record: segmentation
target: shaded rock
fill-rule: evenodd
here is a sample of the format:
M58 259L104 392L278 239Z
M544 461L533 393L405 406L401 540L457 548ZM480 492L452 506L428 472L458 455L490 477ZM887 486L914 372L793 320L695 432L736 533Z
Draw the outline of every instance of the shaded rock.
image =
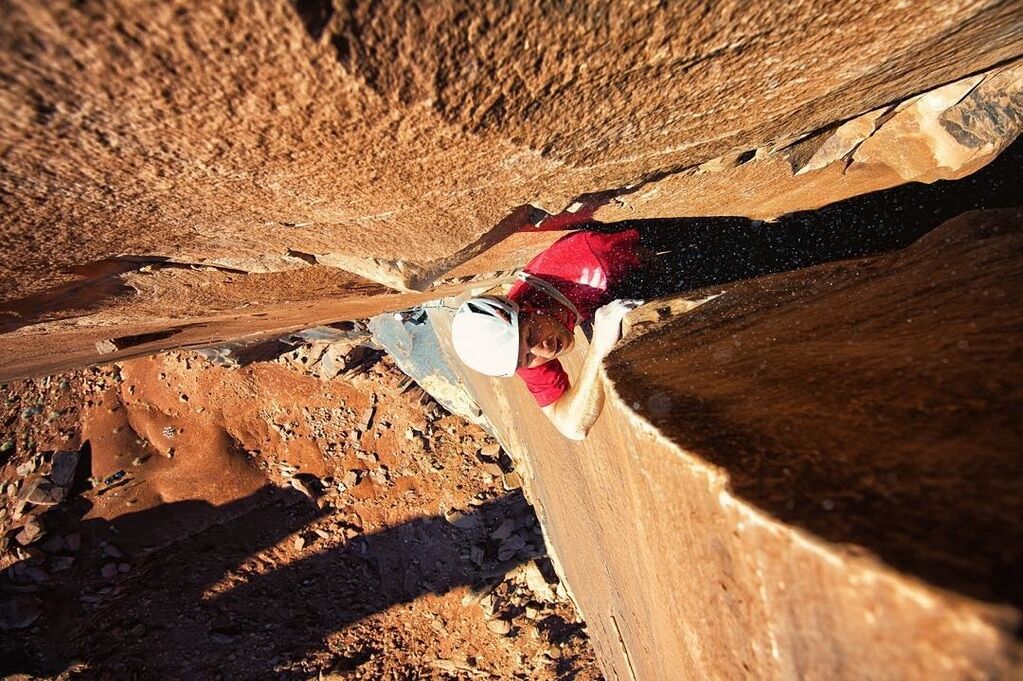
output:
M79 453L74 451L58 451L53 456L52 466L50 477L57 486L65 487L69 485L73 480L79 461Z
M66 489L56 485L46 477L42 477L34 480L21 491L20 498L29 503L42 506L52 506L62 502L66 495Z
M65 544L63 538L58 535L51 535L39 544L39 548L48 553L57 553L65 549Z
M25 595L17 595L9 597L0 597L0 630L7 631L26 628L32 625L41 614L40 600L34 597Z
M506 539L511 535L515 528L516 524L514 520L510 519L506 519L501 523L499 527L490 534L491 538L501 540Z
M118 547L108 542L104 541L100 543L100 546L104 557L113 558L122 558L124 554Z
M14 538L21 546L26 546L40 539L44 534L44 529L42 524L39 519L29 516L25 521L20 530Z
M81 534L77 533L74 533L64 536L64 543L68 551L77 552L81 547Z

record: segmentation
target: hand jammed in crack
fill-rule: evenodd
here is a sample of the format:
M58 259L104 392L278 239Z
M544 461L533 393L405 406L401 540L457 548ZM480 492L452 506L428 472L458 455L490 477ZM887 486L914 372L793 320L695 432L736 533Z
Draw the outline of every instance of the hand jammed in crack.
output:
M622 321L630 311L643 304L643 300L627 299L617 299L599 308L594 315L593 335L590 344L591 352L597 352L602 359L609 354L623 335Z
M604 400L603 386L599 378L599 366L621 337L623 317L643 301L633 300L612 300L614 287L631 271L640 266L643 252L636 229L612 234L582 231L566 236L530 261L507 296L483 296L469 299L461 305L452 322L452 343L461 360L473 369L490 376L518 375L550 421L566 438L583 439L600 414ZM570 381L558 358L574 349L575 325L592 317L594 333L582 368L574 383Z

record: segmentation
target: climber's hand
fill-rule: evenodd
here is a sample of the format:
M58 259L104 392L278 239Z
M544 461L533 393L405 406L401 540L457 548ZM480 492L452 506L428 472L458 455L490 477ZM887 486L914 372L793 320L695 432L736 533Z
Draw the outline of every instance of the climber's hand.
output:
M610 353L622 335L622 320L628 312L642 304L642 300L620 299L611 302L596 310L594 315L593 334L590 347L602 357Z

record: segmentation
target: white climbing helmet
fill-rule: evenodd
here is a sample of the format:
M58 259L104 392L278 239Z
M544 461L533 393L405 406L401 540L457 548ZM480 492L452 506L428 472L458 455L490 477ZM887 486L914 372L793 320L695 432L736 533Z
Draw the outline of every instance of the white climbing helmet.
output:
M452 322L451 333L453 346L460 359L472 369L489 376L511 377L517 368L519 356L519 328L518 307L515 302L499 296L482 296L466 300L458 309Z

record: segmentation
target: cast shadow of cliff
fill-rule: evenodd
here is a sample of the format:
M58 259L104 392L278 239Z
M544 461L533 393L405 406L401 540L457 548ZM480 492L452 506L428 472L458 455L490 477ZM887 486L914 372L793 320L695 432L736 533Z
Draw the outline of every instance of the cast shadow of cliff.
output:
M519 492L483 503L454 525L441 516L422 517L376 532L356 535L339 546L318 537L308 526L326 515L297 491L266 487L247 498L218 507L202 502L176 502L122 517L115 522L87 520L79 527L86 543L79 569L80 585L53 584L38 627L42 634L4 657L3 672L57 673L73 663L86 665L90 674L114 679L134 675L151 678L280 678L301 673L290 665L323 648L328 637L371 616L428 594L443 594L457 587L496 583L512 567L544 555L542 538L500 561L489 533L506 519L531 517L533 511ZM116 586L124 592L107 596L94 611L83 610L77 595L112 585L96 577L104 558L83 555L103 538L119 543L134 567ZM125 537L144 536L145 528L159 529L170 518L187 518L189 523L220 519L198 534L143 555L126 546ZM338 672L357 668L380 650L370 631L360 638L362 649L336 653L329 666ZM290 562L276 560L289 550L295 532L309 544ZM465 548L473 543L485 547L479 564L468 559ZM358 515L331 514L332 523L359 524ZM269 549L275 560L259 557Z

